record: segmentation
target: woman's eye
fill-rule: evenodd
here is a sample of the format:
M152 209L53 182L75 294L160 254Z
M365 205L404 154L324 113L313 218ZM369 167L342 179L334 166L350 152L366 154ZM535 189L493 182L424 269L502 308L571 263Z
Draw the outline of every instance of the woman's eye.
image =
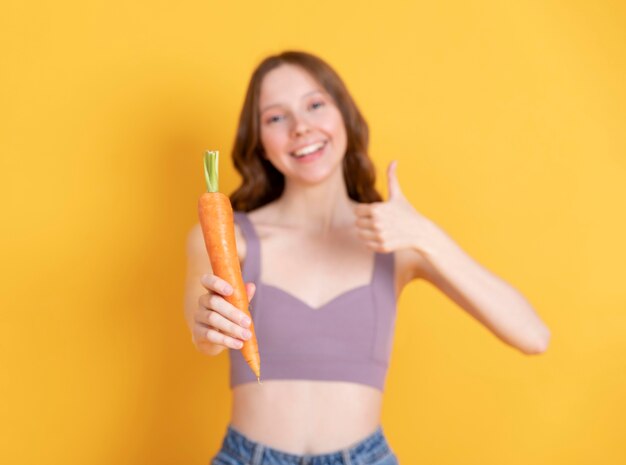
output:
M268 117L266 121L269 125L270 124L280 121L282 117L282 115L275 115Z
M324 106L324 102L320 101L316 101L318 102L313 102L310 106L311 109L316 109L321 107Z

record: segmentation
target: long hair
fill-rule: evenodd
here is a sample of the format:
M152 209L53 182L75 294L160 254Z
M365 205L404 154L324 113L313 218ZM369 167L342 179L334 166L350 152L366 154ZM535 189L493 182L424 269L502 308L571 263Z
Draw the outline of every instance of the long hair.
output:
M262 80L268 72L284 64L296 65L308 72L325 90L334 100L342 116L347 135L347 146L342 168L348 192L350 198L361 203L369 203L383 200L374 186L376 173L374 166L368 155L369 131L367 124L338 74L323 60L309 53L298 51L286 51L266 58L257 67L251 76L240 117L232 154L235 168L243 178L240 186L229 196L234 210L248 212L273 201L281 196L285 185L284 175L273 166L270 161L263 157L263 147L260 140L259 101Z

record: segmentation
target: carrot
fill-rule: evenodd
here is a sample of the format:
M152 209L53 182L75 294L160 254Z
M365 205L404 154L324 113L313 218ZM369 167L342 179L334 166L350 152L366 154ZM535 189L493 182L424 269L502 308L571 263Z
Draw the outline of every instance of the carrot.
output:
M233 288L233 293L224 297L227 301L248 315L252 319L248 306L248 298L243 279L235 241L234 216L231 203L228 197L218 191L218 151L206 151L204 155L204 169L208 192L202 194L199 200L198 207L199 218L207 251L214 274L231 284ZM252 322L249 328L251 334L251 338L243 342L242 354L260 383L260 359L257 340L253 324Z

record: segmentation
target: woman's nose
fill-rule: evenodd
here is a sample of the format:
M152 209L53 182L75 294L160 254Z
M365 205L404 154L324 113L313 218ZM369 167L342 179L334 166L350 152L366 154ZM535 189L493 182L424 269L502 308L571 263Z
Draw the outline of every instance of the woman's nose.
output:
M293 130L294 135L299 136L303 135L310 131L310 127L308 122L303 118L299 116L294 117Z

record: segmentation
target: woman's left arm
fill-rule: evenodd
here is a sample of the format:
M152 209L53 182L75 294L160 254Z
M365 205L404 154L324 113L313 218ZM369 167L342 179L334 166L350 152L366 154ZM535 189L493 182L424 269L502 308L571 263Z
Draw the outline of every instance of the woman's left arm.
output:
M388 171L389 200L385 202L358 205L355 210L360 238L372 249L384 253L407 248L414 251L413 277L426 279L447 296L488 328L503 341L527 354L538 354L546 351L551 333L527 300L519 291L475 261L438 226L415 210L402 193L395 174L395 162L391 162Z
M452 300L487 327L503 341L517 348L526 354L540 354L547 349L550 337L550 332L528 301L519 291L474 260L442 230L430 221L425 228L428 232L417 235L413 248L421 257L417 264L416 277L421 277L434 285Z

